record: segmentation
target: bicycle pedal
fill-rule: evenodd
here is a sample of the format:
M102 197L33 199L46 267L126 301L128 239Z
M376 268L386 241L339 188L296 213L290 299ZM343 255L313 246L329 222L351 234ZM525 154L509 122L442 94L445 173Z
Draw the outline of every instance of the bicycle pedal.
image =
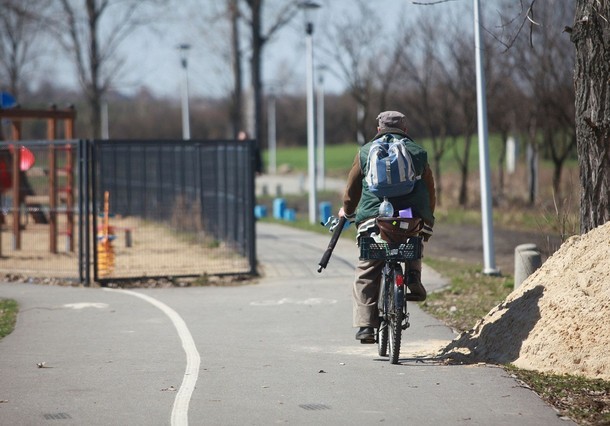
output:
M362 339L360 340L361 344L375 344L376 342L377 341L373 338L369 338L371 339Z
M405 330L410 327L410 323L406 323L402 325L402 330Z

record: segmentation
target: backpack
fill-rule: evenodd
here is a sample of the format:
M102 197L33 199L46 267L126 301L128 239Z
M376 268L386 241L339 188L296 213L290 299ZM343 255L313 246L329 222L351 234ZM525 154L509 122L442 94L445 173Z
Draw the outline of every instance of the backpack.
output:
M421 176L416 174L411 155L406 147L405 142L409 140L408 138L400 139L391 134L387 134L373 141L368 155L365 179L370 192L380 198L385 197L394 197L406 195L412 192L414 186L417 180L421 179Z

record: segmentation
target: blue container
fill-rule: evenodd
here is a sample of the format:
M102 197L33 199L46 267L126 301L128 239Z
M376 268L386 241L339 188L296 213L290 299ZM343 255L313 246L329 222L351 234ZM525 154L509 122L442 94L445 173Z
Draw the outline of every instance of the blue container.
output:
M286 209L286 201L282 198L275 198L273 204L273 217L276 219L283 219L284 217L284 213Z
M262 205L256 205L254 209L254 214L256 219L260 219L266 217L267 215L267 210L266 206Z
M332 204L329 202L320 202L319 205L319 215L320 221L326 223L327 219L332 215Z
M293 209L286 209L284 212L284 220L288 221L292 221L291 222L296 220L296 211Z

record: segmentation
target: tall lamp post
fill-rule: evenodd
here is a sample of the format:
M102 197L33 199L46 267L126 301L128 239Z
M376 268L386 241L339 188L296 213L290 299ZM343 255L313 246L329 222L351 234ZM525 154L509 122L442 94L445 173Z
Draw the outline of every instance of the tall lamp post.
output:
M309 195L308 200L309 222L313 225L316 221L316 167L315 144L314 87L314 66L313 43L313 33L314 27L311 14L322 6L314 1L300 1L299 6L304 12L306 36L307 58L307 120L308 152L308 167Z
M177 46L180 53L181 64L183 71L182 96L182 131L184 140L190 140L190 121L189 117L188 84L188 62L187 58L191 45L186 43L183 43Z
M325 111L324 100L324 74L325 66L318 66L317 105L316 115L317 133L317 155L318 167L317 171L318 181L318 185L323 191L325 188L325 132L324 115Z
M268 101L268 136L269 158L269 174L275 175L277 171L277 157L276 128L276 101L275 94L272 89L270 91Z
M478 126L480 179L481 191L482 226L484 257L484 265L483 274L494 275L499 273L495 266L492 214L490 187L491 182L489 164L487 117L485 82L483 53L480 30L481 26L480 19L480 0L474 0L474 21L476 68L477 98Z

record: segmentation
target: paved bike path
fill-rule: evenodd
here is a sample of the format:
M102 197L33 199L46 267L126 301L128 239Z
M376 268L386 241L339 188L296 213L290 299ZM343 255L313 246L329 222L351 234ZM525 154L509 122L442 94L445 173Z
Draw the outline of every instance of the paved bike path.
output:
M330 237L259 222L257 226L257 248L265 276L252 285L229 287L143 289L133 290L170 308L186 325L200 360L193 390L177 404L178 390L186 380L188 348L173 319L158 307L130 292L20 284L0 284L0 297L13 297L21 304L16 330L0 342L0 425L78 424L95 425L152 425L185 424L186 414L190 425L343 424L369 424L373 423L427 425L446 424L542 425L565 424L552 409L499 368L484 366L442 366L429 355L455 335L449 329L411 304L411 328L404 333L400 365L393 365L376 355L376 346L358 344L351 326L351 283L357 252L353 240L341 239L327 269L319 274L316 267ZM444 283L426 270L423 275L429 289Z

